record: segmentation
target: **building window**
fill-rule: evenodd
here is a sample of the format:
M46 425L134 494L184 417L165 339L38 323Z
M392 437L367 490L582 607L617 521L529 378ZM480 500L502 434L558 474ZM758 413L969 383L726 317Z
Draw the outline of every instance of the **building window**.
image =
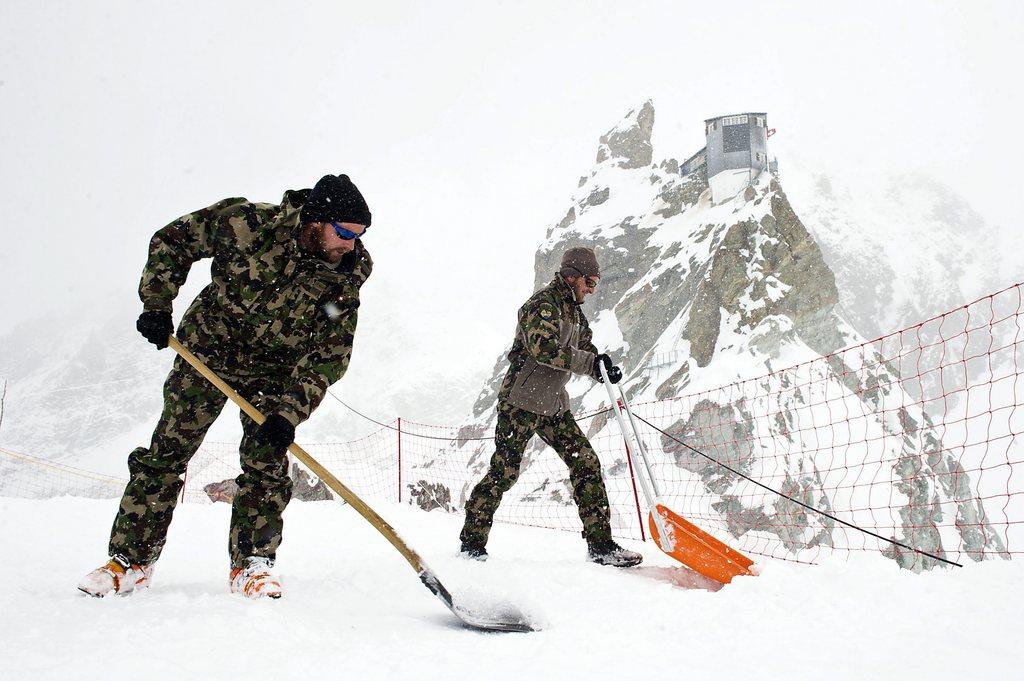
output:
M748 123L748 116L744 114L745 115L740 115L728 116L721 119L723 124L723 128L727 126L740 125L744 125Z
M723 151L726 153L748 151L750 150L750 131L746 124L740 125L723 125Z

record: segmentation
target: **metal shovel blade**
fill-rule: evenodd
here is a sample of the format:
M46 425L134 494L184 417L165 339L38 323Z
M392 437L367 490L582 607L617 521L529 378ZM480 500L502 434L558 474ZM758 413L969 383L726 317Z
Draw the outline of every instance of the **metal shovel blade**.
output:
M420 578L424 585L444 603L454 615L471 628L487 631L510 632L531 632L536 630L529 622L527 617L510 604L502 604L492 609L486 614L474 613L454 603L450 593L431 571L425 569L419 573Z

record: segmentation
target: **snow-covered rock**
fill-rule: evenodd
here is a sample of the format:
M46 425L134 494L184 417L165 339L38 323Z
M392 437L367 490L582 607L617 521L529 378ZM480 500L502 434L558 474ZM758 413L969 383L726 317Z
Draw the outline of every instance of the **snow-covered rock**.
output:
M864 337L873 338L917 323L1016 282L1024 276L1019 261L1016 273L1009 264L1013 256L1000 250L1000 234L959 196L954 187L918 173L895 175L881 174L848 186L819 173L785 172L786 185L799 208L800 218L813 235L837 281L844 315Z

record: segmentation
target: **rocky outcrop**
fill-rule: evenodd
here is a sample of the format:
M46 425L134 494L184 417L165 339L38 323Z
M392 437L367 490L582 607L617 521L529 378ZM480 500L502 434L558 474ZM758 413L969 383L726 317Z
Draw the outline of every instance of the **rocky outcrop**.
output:
M786 181L792 196L798 197L801 217L820 246L826 263L835 274L845 318L867 339L915 324L1020 280L1019 258L1002 252L998 244L998 232L960 197L956 187L919 174L880 175L855 189L819 173Z
M292 499L300 501L324 501L333 500L334 496L329 487L321 480L315 477L297 463L293 463L290 470L290 476L293 482ZM234 478L231 478L203 485L203 491L212 502L222 502L231 504L238 491L238 486Z
M652 102L648 101L638 110L631 111L620 124L613 128L600 138L600 143L596 162L600 164L611 159L618 167L630 169L644 167L651 163L653 152L651 142L654 120L654 110Z
M780 315L790 320L803 341L822 355L838 350L845 338L842 334L828 332L819 321L836 307L838 293L833 274L824 261L821 251L796 214L776 180L770 179L764 193L751 188L745 197L755 205L767 200L771 209L757 221L748 219L729 226L712 258L710 270L699 286L687 326L692 355L698 366L706 367L713 358L721 321L720 311L737 315L741 329L752 330L767 318ZM770 347L761 347L768 353L772 352Z
M451 490L440 483L421 480L408 486L411 502L424 511L430 511L434 509L439 509L446 512L452 512L454 508L451 503Z

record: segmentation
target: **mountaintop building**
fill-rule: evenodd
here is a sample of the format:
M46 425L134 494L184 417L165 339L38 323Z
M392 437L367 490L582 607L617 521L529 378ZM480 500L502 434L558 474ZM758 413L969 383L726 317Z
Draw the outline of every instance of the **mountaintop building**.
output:
M763 172L770 169L767 148L768 130L766 112L751 112L716 117L705 120L706 146L684 162L681 168L684 175L702 170L706 175L714 203L719 203L734 196L748 186Z

